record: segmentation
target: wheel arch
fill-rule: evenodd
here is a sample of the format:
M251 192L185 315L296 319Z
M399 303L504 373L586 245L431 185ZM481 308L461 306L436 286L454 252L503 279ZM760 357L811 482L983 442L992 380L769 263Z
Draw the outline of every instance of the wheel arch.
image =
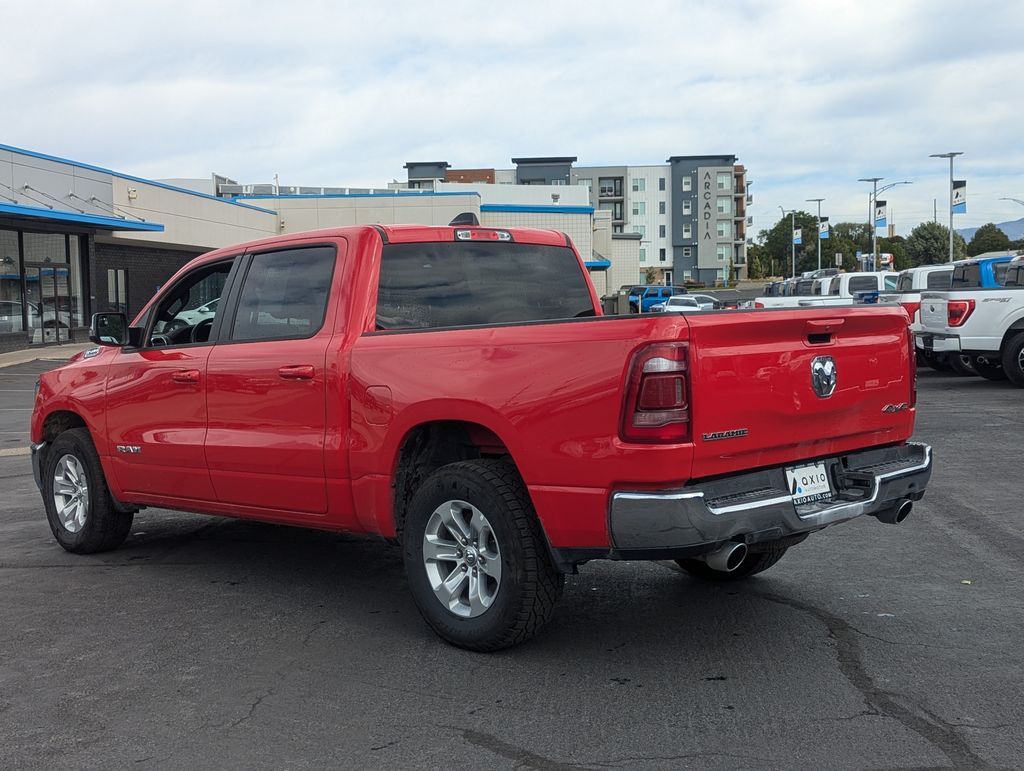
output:
M1000 350L1003 350L1010 340L1017 336L1019 333L1024 332L1024 313L1019 318L1015 319L1009 326L1003 336L1000 346Z
M484 458L505 458L523 474L505 440L491 428L476 421L435 419L423 421L409 428L399 442L392 466L392 492L391 521L396 537L401 541L408 505L420 484L432 473L443 466L454 462Z

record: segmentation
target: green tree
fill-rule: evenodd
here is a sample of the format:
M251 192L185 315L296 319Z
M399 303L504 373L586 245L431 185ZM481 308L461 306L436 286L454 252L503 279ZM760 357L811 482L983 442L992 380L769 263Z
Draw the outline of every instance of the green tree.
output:
M656 284L658 277L658 272L656 268L652 267L648 267L645 272L645 284Z
M788 214L783 217L769 230L762 230L758 237L768 257L776 267L776 272L780 275L788 277L792 274L792 256L791 252L792 236L792 218ZM796 211L795 216L795 227L802 230L802 244L796 246L796 273L817 269L817 216L804 211ZM822 242L822 267L834 264L826 258L829 252L828 241Z
M992 251L1005 251L1009 249L1011 243L1009 237L993 223L986 223L977 230L967 247L967 255L973 256Z
M905 252L910 266L944 263L948 261L948 253L949 231L947 227L939 223L927 221L922 223L915 227L905 242ZM963 238L958 234L954 233L954 259L962 259L966 257L966 244Z

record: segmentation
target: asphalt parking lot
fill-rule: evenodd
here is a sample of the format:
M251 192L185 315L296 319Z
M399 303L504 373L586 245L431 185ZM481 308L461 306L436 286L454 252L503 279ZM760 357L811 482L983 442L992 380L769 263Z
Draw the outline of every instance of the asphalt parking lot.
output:
M917 438L934 444L936 463L929 492L904 525L888 526L866 518L814 535L768 572L741 585L714 586L651 563L591 563L569 580L555 619L538 640L492 656L462 652L439 641L421 621L407 592L397 548L343 536L162 511L142 512L122 549L86 558L64 553L51 538L26 457L0 457L0 765L7 769L389 767L803 769L1020 768L1024 754L1024 542L1019 472L1024 393L1008 385L921 371ZM0 370L0 447L24 446L34 373L52 364L33 363Z

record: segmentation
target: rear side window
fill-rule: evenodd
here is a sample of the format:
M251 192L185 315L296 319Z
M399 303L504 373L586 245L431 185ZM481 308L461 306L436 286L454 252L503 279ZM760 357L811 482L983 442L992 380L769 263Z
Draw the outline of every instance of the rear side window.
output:
M913 274L908 272L904 273L901 273L898 278L896 287L896 291L901 292L909 292L913 290Z
M945 270L943 271L934 271L927 274L926 281L926 285L927 289L943 290L950 288L951 270Z
M318 246L254 254L241 289L231 337L234 341L246 341L310 337L320 329L323 323L335 261L335 248L331 246Z
M994 271L995 279L998 284L1004 284L1005 282L1009 266L1009 263L997 263L994 267Z
M851 278L849 282L849 290L851 294L859 292L872 291L877 291L878 287L878 283L875 277L871 276L857 276Z
M951 288L956 289L981 287L981 274L980 265L976 263L955 267L952 274L951 283Z
M1006 275L1005 286L1010 287L1024 287L1024 263L1012 264L1011 262Z
M382 254L377 309L377 328L382 330L401 329L425 329L573 318L595 315L586 279L575 255L570 248L511 243L458 241L384 245Z

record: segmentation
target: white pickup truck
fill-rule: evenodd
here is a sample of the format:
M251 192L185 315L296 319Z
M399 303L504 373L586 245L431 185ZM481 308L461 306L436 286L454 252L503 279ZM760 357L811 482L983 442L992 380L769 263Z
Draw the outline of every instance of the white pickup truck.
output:
M1010 379L1016 386L1024 388L1024 258L1018 257L1009 264L1004 287L980 288L921 293L921 310L922 331L919 335L919 342L926 355L942 353L953 354L961 353L970 357L978 374L992 380Z
M922 290L942 291L950 289L953 266L948 264L918 266L899 272L894 292L879 295L879 303L897 303L903 306L911 320L911 329L918 337L922 331L920 310ZM973 368L968 365L963 365L959 357L953 357L943 353L925 352L917 338L919 361L934 369L942 371L954 369L961 374L975 374Z
M789 296L757 297L754 302L756 308L799 307L817 307L825 305L853 305L860 295L892 290L896 287L897 274L893 272L854 272L839 274L817 280L806 280L809 284L808 289L815 288L824 294L794 294Z

